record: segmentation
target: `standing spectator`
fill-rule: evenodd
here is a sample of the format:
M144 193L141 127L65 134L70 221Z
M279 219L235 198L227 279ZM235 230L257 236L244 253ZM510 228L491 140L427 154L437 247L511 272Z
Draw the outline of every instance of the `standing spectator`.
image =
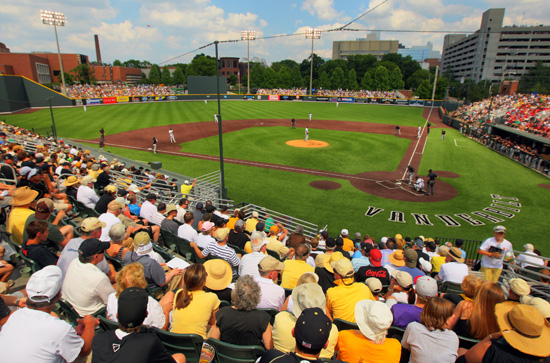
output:
M481 264L481 271L483 274L483 279L486 281L498 282L503 266L503 262L505 257L508 252L513 253L513 247L511 243L504 238L506 233L506 227L498 225L493 228L493 237L486 239L481 245L478 251L478 253L482 255Z
M192 188L195 186L197 179L194 179L193 183L191 183L187 180L184 181L180 188L180 192L182 193L183 197L183 198L187 198ZM197 202L197 206L198 208L198 204Z
M460 284L462 283L464 279L469 273L468 266L464 262L461 251L458 247L452 247L446 257L445 263L441 266L438 276L437 276L441 281L446 282L448 281L453 283Z
M359 330L344 330L339 332L337 349L338 351L338 359L346 362L353 363L363 362L368 363L398 363L401 355L401 345L397 339L387 338L387 331L392 326L393 317L389 308L384 303L377 301L363 300L358 302L355 308L355 317Z
M449 329L447 322L453 313L454 305L450 302L442 298L434 297L427 302L420 316L420 323L414 321L408 325L405 331L401 344L405 350L410 352L410 356L409 363L417 363L433 361L436 356L437 362L446 363L454 363L458 356L459 340L455 332Z

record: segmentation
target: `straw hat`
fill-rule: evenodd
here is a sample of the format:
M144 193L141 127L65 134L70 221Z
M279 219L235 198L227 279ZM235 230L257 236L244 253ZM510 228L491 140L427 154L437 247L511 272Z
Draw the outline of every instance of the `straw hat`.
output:
M462 251L457 247L452 247L449 251L449 253L448 254L456 261L460 263L464 263L464 258L462 258Z
M65 184L66 187L74 185L78 183L79 183L79 179L75 176L74 175L70 175L66 180L64 184Z
M21 187L16 189L14 193L14 195L11 202L12 206L16 207L28 204L32 202L37 197L39 193L36 191L31 189L27 186L23 187Z
M344 258L343 254L340 252L335 252L331 254L324 257L324 267L331 273L335 272L334 271L332 265L331 267L332 262L335 262L339 260Z
M207 274L206 283L206 287L212 290L218 291L224 289L228 287L232 280L232 271L231 267L227 261L220 259L213 259L205 262L204 264Z
M499 328L502 333L505 340L514 348L523 353L539 357L546 357L550 356L550 324L535 307L513 302L504 302L495 305L495 314Z
M389 261L394 265L400 267L405 266L404 253L404 251L402 250L396 250L396 251L390 254L389 257Z

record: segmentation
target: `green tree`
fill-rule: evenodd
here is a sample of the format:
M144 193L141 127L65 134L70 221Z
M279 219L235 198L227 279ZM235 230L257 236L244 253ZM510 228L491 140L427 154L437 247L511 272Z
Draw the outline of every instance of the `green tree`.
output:
M250 73L250 83L251 87L265 87L264 82L264 68L261 64L256 64L251 68Z
M372 90L374 87L373 76L372 78L371 72L366 72L363 77L361 81L361 88L364 90Z
M383 66L378 66L374 74L374 82L373 80L375 90L386 91L390 90L390 84L388 70Z
M418 62L414 61L411 56L408 56L403 58L403 63L401 67L401 71L403 75L403 79L406 80L406 86L407 90L413 88L408 84L408 80L416 71L421 70L421 68Z
M158 65L154 64L153 66L152 64L149 74L149 82L153 84L159 84L161 80L161 73L160 68Z
M406 83L408 88L414 90L416 90L419 86L422 81L426 80L430 81L430 73L428 70L420 69L411 74L413 75L407 79Z
M347 89L354 90L358 90L359 88L359 84L358 86L356 71L353 69L352 69L348 72L347 81Z
M390 74L390 85L391 89L396 90L403 89L405 85L401 71L399 67L396 67Z
M544 66L542 61L538 61L535 67L529 69L529 71L521 77L518 88L518 91L523 93L538 92L544 94L550 94L550 67Z
M416 91L416 95L421 99L431 99L432 91L432 86L429 80L423 79L418 86Z
M185 76L182 69L178 66L177 66L173 74L173 83L177 85L180 85L186 83L185 80Z
M287 89L291 87L291 83L290 74L286 66L281 66L279 70L276 74L277 83L277 87Z
M344 72L341 67L336 67L333 71L330 80L331 80L331 84L333 89L337 89L344 88L345 86L345 76Z
M164 66L161 75L161 80L163 84L167 85L172 84L172 81L170 71L168 68L168 66Z
M289 69L289 70L295 67L298 67L299 69L299 64L295 61L290 59L286 59L281 61L275 62L273 62L271 66L274 70L275 72L279 72L280 68L284 66L285 67Z
M122 62L120 60L116 59L115 60L113 63L113 66L123 66Z
M311 54L308 58L303 60L300 65L300 71L303 79L308 79L307 83L309 84L311 62ZM319 78L319 69L325 62L322 58L317 55L318 54L313 53L313 79L315 80Z
M71 85L75 84L75 80L74 76L66 72L64 72L65 80L65 84L67 85ZM57 77L59 84L62 84L62 80L61 73L58 73Z
M236 86L237 82L238 78L237 80L237 75L233 74L229 77L228 81L231 86Z
M275 72L272 68L268 68L264 70L264 74L263 87L266 88L275 88L277 85L277 76Z
M326 71L322 71L320 76L319 83L319 87L321 87L324 89L328 89L328 90L332 89L332 85L329 77L327 72Z
M216 76L216 63L215 58L202 54L200 54L195 56L187 68L186 72L187 76Z
M124 62L124 66L126 67L135 68L146 68L152 66L152 64L148 61L141 61L133 59L131 59L129 60Z
M289 72L290 76L291 87L303 87L303 80L300 71L299 65L296 64L296 66L292 67Z
M374 68L377 62L377 58L372 55L353 55L347 57L348 69L354 69L356 72L358 81L362 80L364 76L370 68Z
M95 78L92 73L88 65L89 64L84 63L77 66L70 71L74 76L75 82L75 83L82 84L91 84L95 83Z

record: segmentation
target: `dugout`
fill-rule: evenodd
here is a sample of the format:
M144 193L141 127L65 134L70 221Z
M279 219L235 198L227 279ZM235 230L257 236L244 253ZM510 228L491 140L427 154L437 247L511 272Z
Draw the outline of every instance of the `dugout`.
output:
M216 81L217 77L201 76L188 76L187 80L188 90L188 94L202 95L206 95L217 94ZM220 94L227 94L227 76L219 76L219 90Z
M48 107L51 101L51 106L70 106L74 105L73 100L53 90L22 76L0 75L0 113L7 113L15 112L33 107Z

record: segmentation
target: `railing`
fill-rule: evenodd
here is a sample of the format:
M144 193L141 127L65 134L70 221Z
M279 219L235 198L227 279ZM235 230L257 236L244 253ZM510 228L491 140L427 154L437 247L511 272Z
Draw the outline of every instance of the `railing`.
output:
M466 264L473 266L480 258L478 251L480 246L483 241L477 240L473 240L463 239L464 245L460 248L466 252ZM448 242L452 243L454 247L456 242L457 238L441 237L436 237L435 240L437 240L443 245Z

